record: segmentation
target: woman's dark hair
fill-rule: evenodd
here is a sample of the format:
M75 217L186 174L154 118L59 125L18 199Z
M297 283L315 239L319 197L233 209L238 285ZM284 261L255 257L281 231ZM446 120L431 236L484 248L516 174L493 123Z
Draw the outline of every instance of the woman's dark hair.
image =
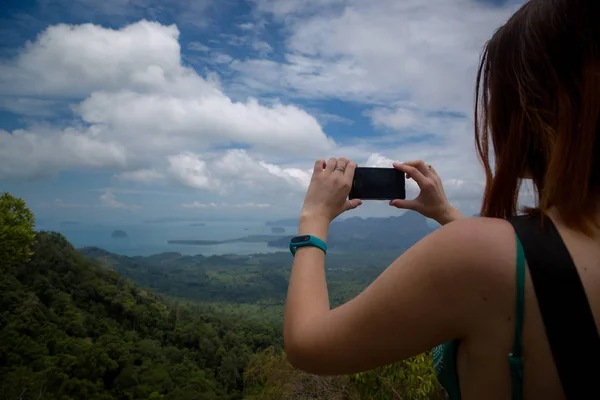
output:
M600 0L529 0L493 36L486 45L482 55L477 77L475 111L475 137L478 153L486 172L486 185L481 212L482 216L501 218L516 215L519 189L524 178L531 178L537 193L537 207L524 210L528 212L545 212L554 206L567 225L589 235L600 223L596 218L599 212L600 172ZM490 160L490 140L493 147L493 171Z

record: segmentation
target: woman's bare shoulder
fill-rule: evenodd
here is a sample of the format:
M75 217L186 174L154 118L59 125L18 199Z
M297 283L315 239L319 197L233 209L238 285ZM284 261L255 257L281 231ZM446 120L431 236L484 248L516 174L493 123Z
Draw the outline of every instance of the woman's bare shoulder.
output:
M432 242L432 247L444 247L447 253L455 252L459 253L457 262L461 265L464 273L472 274L474 279L483 284L487 282L492 285L499 284L504 290L507 283L512 285L514 278L514 269L516 265L516 234L511 224L505 220L496 218L472 217L455 221L442 227L431 235L440 235L435 241L437 245Z
M438 280L440 286L451 292L446 294L447 298L458 296L464 298L466 302L472 304L471 313L478 316L476 326L471 327L470 332L480 329L480 325L496 319L500 315L512 312L511 297L506 295L514 291L517 254L517 245L516 234L511 224L505 220L492 218L473 217L455 221L442 227L424 239L422 253L429 250L432 254L431 262L438 267L430 275L432 279ZM441 285L446 281L446 286Z
M510 273L510 277L514 276L512 267L516 266L516 234L511 224L505 220L493 218L473 217L454 221L440 228L425 238L417 245L424 250L433 250L440 259L445 259L444 264L453 264L456 273L472 274L474 279L479 280L489 277L498 278L498 274Z
M505 242L509 242L514 245L516 239L515 232L511 224L507 220L496 218L473 217L457 220L441 228L440 231L446 231L444 235L457 235L460 240L465 240L487 246L495 247L501 245Z

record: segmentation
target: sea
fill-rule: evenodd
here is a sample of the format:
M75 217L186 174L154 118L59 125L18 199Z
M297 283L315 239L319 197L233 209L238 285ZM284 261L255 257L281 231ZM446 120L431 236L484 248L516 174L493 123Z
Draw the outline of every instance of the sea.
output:
M62 234L77 248L93 246L101 248L114 253L129 256L146 256L166 252L178 252L184 255L195 255L199 254L207 256L215 255L236 254L240 255L286 251L288 249L268 247L266 242L260 243L248 243L240 242L211 245L180 245L167 243L168 240L221 240L234 239L252 235L278 235L271 232L271 227L262 222L232 221L220 221L218 222L205 222L203 226L192 226L195 222L167 222L159 223L111 224L68 222L45 223L36 225L36 230L45 230L58 232ZM122 230L128 235L124 238L114 238L110 235L116 230ZM286 232L279 235L287 236L292 233L293 227L286 227Z

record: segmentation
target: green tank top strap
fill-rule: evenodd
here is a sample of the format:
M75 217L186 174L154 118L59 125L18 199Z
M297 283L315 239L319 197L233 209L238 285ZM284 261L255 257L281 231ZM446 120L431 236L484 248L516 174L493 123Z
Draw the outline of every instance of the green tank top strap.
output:
M523 380L523 367L522 338L524 318L526 266L524 251L519 237L515 235L517 240L516 285L516 316L514 336L514 341L512 351L508 356L511 380L512 392L512 400L522 400L523 396L522 384ZM454 340L445 343L433 349L433 357L436 376L447 393L450 400L460 400L461 396L458 376L456 362L460 341Z
M514 340L512 352L508 356L510 369L512 389L512 400L521 400L523 396L523 366L522 339L524 318L525 288L526 268L524 251L519 237L517 235L517 248L516 283L516 318L515 325Z

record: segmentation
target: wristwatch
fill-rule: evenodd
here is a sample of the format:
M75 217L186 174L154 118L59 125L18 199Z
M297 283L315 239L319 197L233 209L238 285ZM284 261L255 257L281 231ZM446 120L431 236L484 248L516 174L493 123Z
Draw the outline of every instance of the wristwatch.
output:
M291 252L295 257L296 250L300 247L311 246L320 248L326 255L327 249L327 244L322 240L315 236L309 235L302 235L291 238L289 246Z

